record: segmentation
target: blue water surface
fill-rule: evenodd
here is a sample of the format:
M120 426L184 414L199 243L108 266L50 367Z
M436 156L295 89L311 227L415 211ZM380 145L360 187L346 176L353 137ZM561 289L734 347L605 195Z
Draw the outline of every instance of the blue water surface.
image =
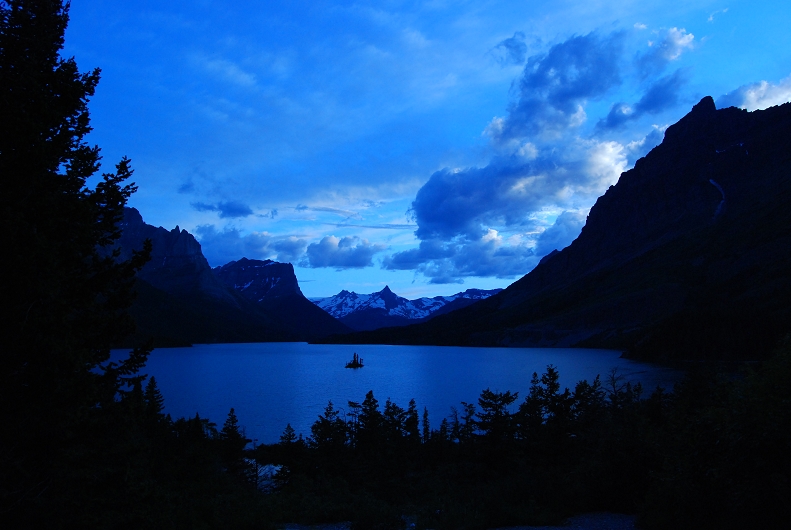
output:
M383 407L387 397L405 409L413 397L421 413L427 407L432 427L437 428L441 420L463 401L476 403L482 389L519 392L518 404L526 396L533 372L543 373L550 363L559 370L562 385L572 388L581 379L591 380L599 373L604 381L614 368L630 382L640 381L649 392L659 384L668 388L679 376L677 371L619 358L620 352L609 350L530 348L489 348L373 345L314 345L303 343L200 344L187 348L154 349L143 372L154 376L165 398L165 410L175 418L200 414L221 426L232 406L248 436L262 443L276 442L288 422L299 433L310 435L310 427L330 400L344 412L348 411L347 401L361 402L370 389ZM365 367L357 370L343 367L356 351L363 359Z

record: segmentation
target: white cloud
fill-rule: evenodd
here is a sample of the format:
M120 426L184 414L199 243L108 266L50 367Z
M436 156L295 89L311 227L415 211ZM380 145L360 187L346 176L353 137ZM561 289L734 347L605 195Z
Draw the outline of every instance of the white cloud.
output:
M588 171L592 177L589 182L592 188L593 193L601 192L617 182L622 172L626 171L627 163L626 151L623 145L615 141L610 141L598 142L594 141L592 146L589 150L588 167Z
M763 81L744 87L742 104L738 106L749 111L765 109L769 107L782 104L791 101L791 75L776 85Z
M204 58L201 62L202 66L208 72L216 75L225 81L242 87L249 88L256 86L256 77L252 74L244 70L234 62L219 58Z

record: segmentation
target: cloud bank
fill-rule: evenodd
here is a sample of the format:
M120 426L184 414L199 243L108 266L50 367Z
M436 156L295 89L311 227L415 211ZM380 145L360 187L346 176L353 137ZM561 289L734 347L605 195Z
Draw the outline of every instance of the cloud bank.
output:
M623 133L644 122L643 117L659 115L681 103L688 74L682 67L668 72L669 65L693 48L694 36L683 29L673 28L652 33L654 38L637 53L629 52L629 45L644 28L636 28L632 34L622 30L606 34L596 32L572 37L528 58L520 78L514 84L515 96L504 117L494 117L485 129L494 155L484 167L445 168L433 173L417 193L408 214L416 223L419 247L385 256L381 267L392 270L414 270L426 276L431 283L457 283L470 276L515 277L529 272L544 255L568 245L578 236L591 205L637 159L661 141L664 128L657 126L632 131L631 141L622 141ZM611 103L609 113L589 126L587 113L593 104L599 107L626 85L631 88L623 93L638 94L633 103ZM497 45L518 60L518 42L507 39Z
M227 227L220 231L213 225L201 225L196 228L196 234L201 244L204 254L211 265L216 266L222 265L232 260L237 260L243 257L254 259L274 259L281 262L296 262L304 255L307 244L306 240L291 236L274 236L266 232L255 232L243 235L241 231L235 228Z
M723 108L733 106L748 110L749 111L762 110L772 106L779 105L791 101L791 75L782 80L776 84L772 84L765 81L744 85L729 93L717 99L717 103L718 107Z
M373 266L373 255L386 249L382 244L371 244L366 240L355 236L339 238L334 236L326 236L319 242L308 245L305 258L299 264L304 267L317 268L327 267L340 269L355 268L361 268Z

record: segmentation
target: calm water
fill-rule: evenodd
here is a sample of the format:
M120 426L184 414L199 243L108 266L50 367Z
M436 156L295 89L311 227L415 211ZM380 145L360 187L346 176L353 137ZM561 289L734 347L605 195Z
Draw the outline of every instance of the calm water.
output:
M232 406L249 437L267 443L275 442L288 422L307 437L311 425L331 399L337 408L346 409L348 401L362 401L367 391L372 389L382 408L387 397L405 409L413 397L421 412L427 406L432 427L437 427L442 418L449 415L451 406L458 408L461 401L476 403L482 389L518 391L522 400L528 390L533 371L542 374L548 364L558 367L562 385L572 388L581 379L592 380L598 373L604 378L614 367L630 381L642 381L645 388L652 389L658 384L669 387L679 374L671 370L619 358L620 352L607 350L485 348L361 345L311 345L304 343L201 344L190 348L157 349L151 355L144 373L154 376L165 398L165 408L173 417L194 416L196 412L221 426ZM357 370L343 368L355 351L364 359L365 367Z

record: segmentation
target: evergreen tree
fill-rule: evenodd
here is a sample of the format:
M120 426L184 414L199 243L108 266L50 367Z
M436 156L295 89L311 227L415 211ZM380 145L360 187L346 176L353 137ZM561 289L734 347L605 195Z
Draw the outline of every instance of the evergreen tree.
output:
M84 476L94 481L111 480L107 471L87 471L87 467L110 465L88 456L108 443L100 440L121 430L110 425L123 425L123 409L117 405L118 392L141 381L136 373L145 361L148 349L137 349L121 363L108 363L110 347L134 328L126 310L131 302L134 276L147 259L147 252L136 253L132 259L123 263L112 249L120 234L119 226L128 197L137 189L126 182L133 174L128 159L124 159L91 190L86 181L99 170L99 147L87 145L84 138L91 130L87 105L99 79L99 69L80 73L74 60L60 57L68 15L68 4L52 0L5 0L0 3L0 175L4 192L0 196L0 222L4 228L6 253L0 263L0 324L4 341L0 377L4 391L0 409L5 426L0 435L0 483L4 484L0 498L1 511L31 522L27 517L59 517L56 509L43 510L39 507L60 496L82 500L75 484L87 486ZM61 508L79 510L79 505L60 502ZM105 488L95 485L91 491L104 492Z
M146 386L144 395L147 409L147 415L152 418L161 416L164 409L164 398L158 388L156 382L155 378L151 376Z
M295 431L292 426L288 423L284 430L279 439L281 444L286 444L286 445L294 443L297 441L297 437Z
M508 408L518 397L518 393L504 392L493 392L487 388L482 392L478 402L481 410L478 414L477 426L484 436L491 440L501 441L505 439L513 436L511 416Z
M383 414L384 430L388 442L395 443L400 442L406 433L405 421L407 416L407 412L388 398L386 401Z
M243 479L247 479L249 475L249 470L244 459L245 454L244 451L246 445L252 441L246 438L244 433L239 424L238 419L233 408L231 408L227 417L219 434L219 441L221 445L222 458L229 473Z
M419 430L419 417L415 400L411 399L409 402L405 420L405 430L407 438L413 443L419 443L421 438Z
M430 439L431 434L428 411L426 407L424 408L422 419L422 442L427 444Z
M347 427L345 422L340 417L340 413L334 407L332 401L329 401L323 413L311 427L311 436L308 442L311 446L323 451L330 450L337 450L345 445L347 440Z
M376 447L383 441L384 419L379 409L378 402L374 396L373 391L369 391L366 396L361 406L359 417L358 440L358 444L363 447L370 448Z

